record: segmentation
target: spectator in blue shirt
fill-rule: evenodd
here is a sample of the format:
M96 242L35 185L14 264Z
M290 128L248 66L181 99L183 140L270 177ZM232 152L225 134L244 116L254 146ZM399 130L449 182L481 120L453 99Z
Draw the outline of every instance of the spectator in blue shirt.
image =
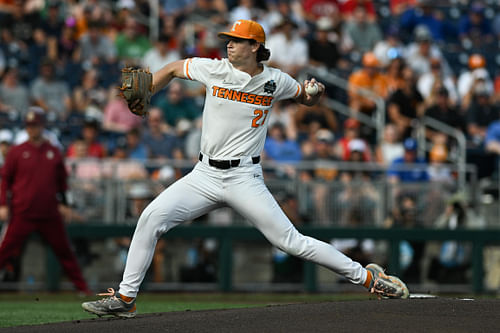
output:
M400 20L400 25L403 30L409 35L413 34L414 29L418 26L424 25L431 31L433 39L439 41L443 41L444 37L443 32L443 22L436 17L430 0L417 0L415 7L411 7L402 13Z
M147 128L143 135L143 141L149 149L151 154L151 158L155 159L160 158L167 158L171 159L180 154L179 141L175 135L170 134L165 131L166 125L163 119L163 114L161 109L155 107L150 109L147 121Z
M494 40L491 22L485 17L484 13L485 7L479 2L475 2L471 4L467 14L463 16L460 20L458 27L459 36L462 42L471 43L475 47L479 48L484 45L491 44Z
M284 126L282 123L276 122L271 127L269 130L269 134L265 142L264 149L265 154L268 159L279 162L296 162L300 161L302 157L301 150L299 144L295 141L291 140L287 138Z
M128 151L128 158L133 159L139 160L145 162L149 157L149 151L148 147L144 143L139 128L134 128L126 134L126 143Z
M424 182L430 180L426 168L426 160L417 156L417 143L415 139L411 138L407 138L404 142L404 156L400 158L395 159L388 170L388 175L390 183L398 183L400 182L405 183ZM422 164L421 168L418 164Z

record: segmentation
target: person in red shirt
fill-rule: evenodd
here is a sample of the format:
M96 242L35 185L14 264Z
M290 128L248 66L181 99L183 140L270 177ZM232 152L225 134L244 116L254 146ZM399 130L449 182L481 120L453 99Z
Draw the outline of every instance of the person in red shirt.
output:
M70 279L78 290L87 294L89 293L87 284L83 277L76 258L70 246L60 209L66 203L64 194L67 188L67 175L63 158L59 150L43 138L42 134L44 118L43 114L35 111L30 111L26 114L25 121L26 129L29 138L26 142L11 148L7 155L2 172L2 180L0 188L0 220L9 222L4 237L0 244L0 271L11 258L20 256L25 242L29 235L36 231L52 248Z
M100 128L100 124L98 120L92 119L86 119L83 126L82 130L81 137L85 142L87 146L87 153L89 157L102 158L106 157L107 155L106 149L104 145L98 141L99 132ZM75 146L75 140L68 148L66 155L66 157L76 157Z

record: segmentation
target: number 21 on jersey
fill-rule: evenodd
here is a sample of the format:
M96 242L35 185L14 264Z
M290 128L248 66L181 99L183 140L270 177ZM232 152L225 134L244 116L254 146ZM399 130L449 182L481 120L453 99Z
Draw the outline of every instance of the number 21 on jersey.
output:
M254 111L254 114L255 116L252 120L252 128L256 128L260 126L264 125L266 119L268 114L269 110L262 110L258 109Z

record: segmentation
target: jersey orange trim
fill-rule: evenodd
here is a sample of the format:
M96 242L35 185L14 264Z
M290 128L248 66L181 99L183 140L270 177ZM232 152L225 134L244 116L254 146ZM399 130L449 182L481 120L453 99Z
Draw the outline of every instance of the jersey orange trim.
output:
M297 91L295 95L295 98L298 97L301 91L301 85L299 84L297 84Z
M189 65L192 61L192 58L188 58L190 59L186 59L185 66L186 77L191 80L193 80L191 76L189 74Z

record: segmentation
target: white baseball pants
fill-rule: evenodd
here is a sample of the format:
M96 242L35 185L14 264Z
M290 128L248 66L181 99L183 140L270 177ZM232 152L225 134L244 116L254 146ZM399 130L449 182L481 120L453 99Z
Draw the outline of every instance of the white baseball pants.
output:
M363 284L367 276L366 270L357 262L353 261L328 243L300 234L282 210L265 185L260 164L252 164L251 158L242 159L240 166L224 170L209 166L206 161L197 163L193 171L167 188L148 205L140 216L130 247L122 282L120 283L119 294L130 297L136 297L140 286L151 263L156 244L161 235L182 222L194 219L218 207L229 205L256 227L275 246L287 253L321 265L345 277L354 284Z

